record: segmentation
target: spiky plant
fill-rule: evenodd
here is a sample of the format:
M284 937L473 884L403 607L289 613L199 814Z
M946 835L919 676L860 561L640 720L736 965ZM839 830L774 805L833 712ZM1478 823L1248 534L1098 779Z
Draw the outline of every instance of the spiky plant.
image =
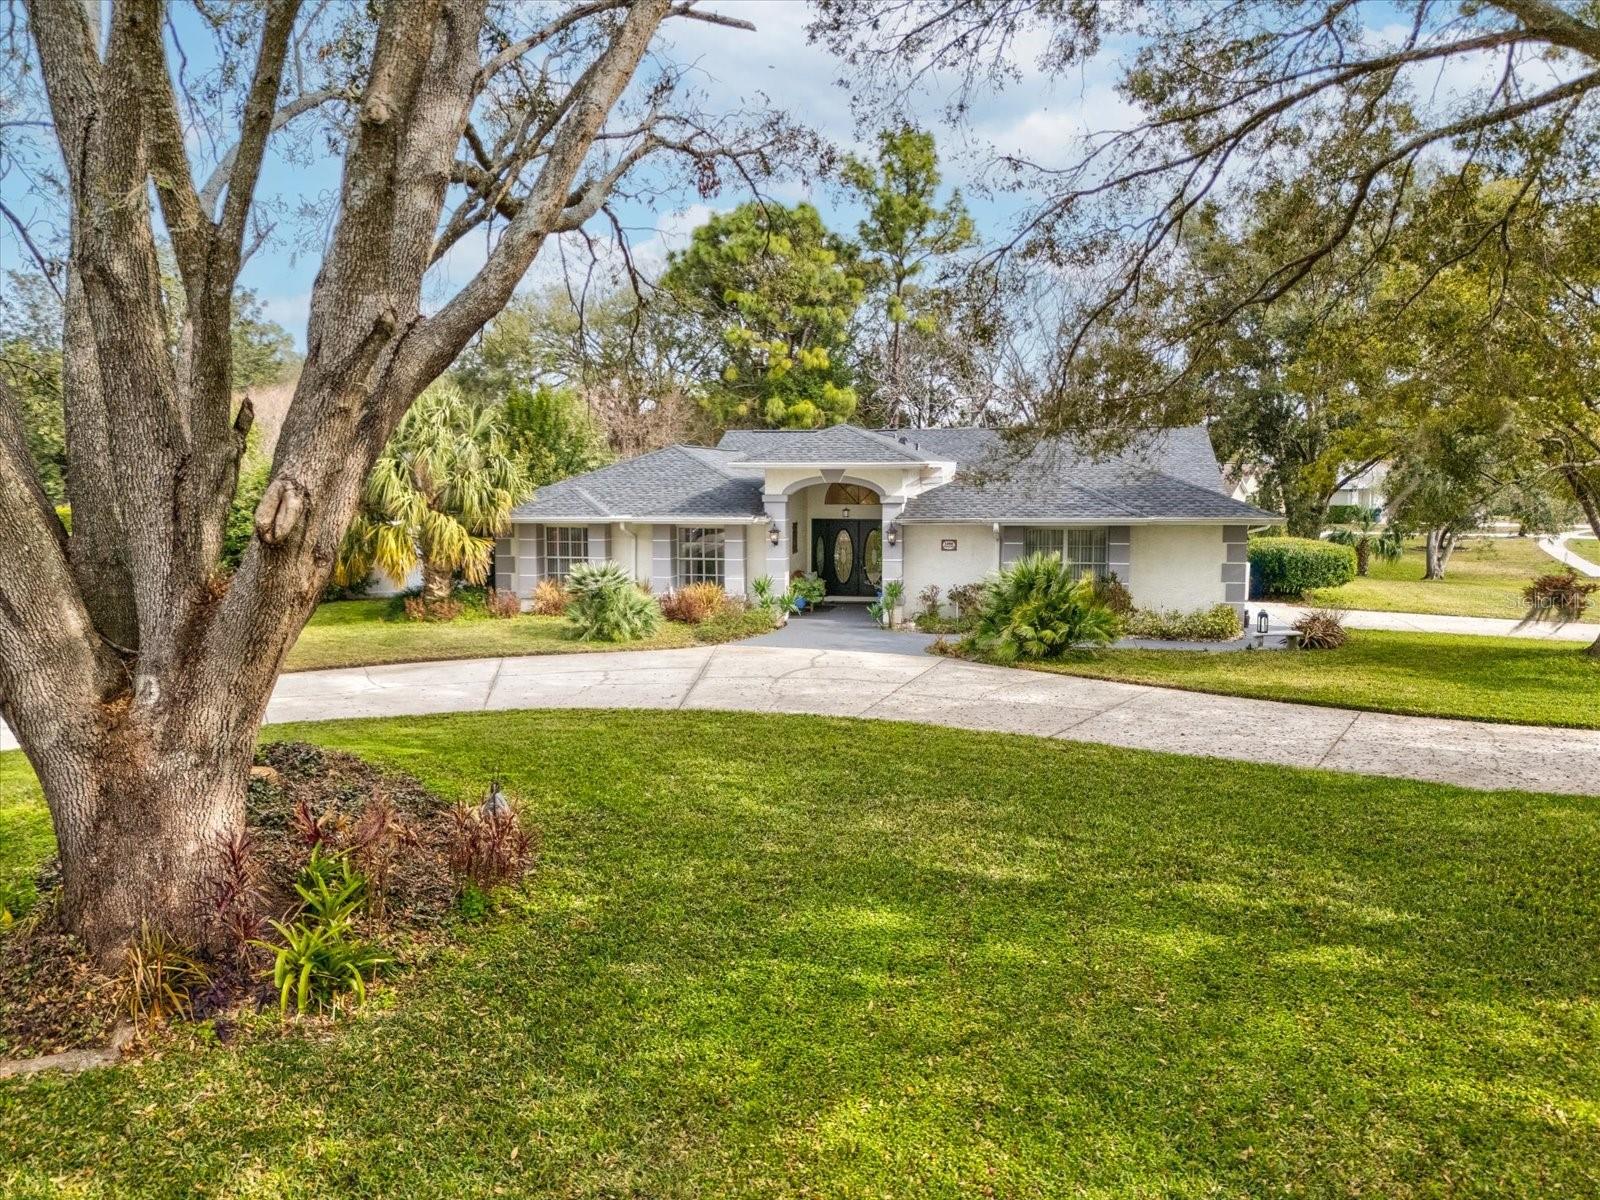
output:
M569 575L568 586L572 598L565 613L580 639L623 642L649 636L657 631L663 616L656 600L639 589L625 571L614 562L576 564Z
M1093 576L1076 577L1057 554L1035 554L1023 558L987 581L974 635L977 646L1000 661L1052 657L1076 646L1102 646L1117 638L1122 628L1115 614L1097 599Z
M1346 526L1338 526L1329 530L1328 539L1338 544L1351 546L1355 551L1358 576L1367 577L1371 559L1374 555L1386 562L1396 561L1403 553L1403 539L1393 527L1380 527L1378 523L1378 509L1361 509L1357 520Z
M399 584L421 562L425 602L448 599L457 571L471 584L483 584L489 573L495 539L509 527L511 509L532 493L523 461L509 447L500 408L475 404L452 385L438 384L428 390L406 414L364 483L361 505L341 548L332 581L341 586L355 586L375 569Z

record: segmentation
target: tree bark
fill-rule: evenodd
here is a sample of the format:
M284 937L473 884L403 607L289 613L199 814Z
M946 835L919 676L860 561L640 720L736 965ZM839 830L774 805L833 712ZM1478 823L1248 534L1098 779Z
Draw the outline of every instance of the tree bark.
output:
M439 603L450 600L454 589L454 571L447 567L443 567L424 557L422 564L422 597L428 603Z
M1425 542L1426 565L1424 579L1434 581L1443 580L1446 576L1449 559L1455 546L1456 532L1448 528L1436 528L1428 531Z
M1369 538L1363 535L1359 537L1355 545L1356 565L1357 575L1361 577L1367 577L1370 563L1371 546Z
M215 863L214 851L224 837L243 827L251 745L228 731L230 722L219 708L180 745L161 744L155 728L112 711L106 714L106 727L81 731L30 757L47 798L57 836L62 875L62 900L73 927L109 969L115 969L121 949L145 922L194 946L204 941L199 901L202 884Z

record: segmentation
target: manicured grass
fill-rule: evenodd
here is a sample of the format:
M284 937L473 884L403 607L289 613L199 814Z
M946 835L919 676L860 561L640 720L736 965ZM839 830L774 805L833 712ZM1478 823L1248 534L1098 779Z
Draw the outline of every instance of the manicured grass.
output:
M527 892L356 1017L306 1036L253 1035L225 1048L174 1047L136 1067L0 1084L0 1191L7 1195L303 1197L349 1196L934 1197L1578 1196L1600 1191L1600 898L1593 879L1600 799L1497 794L915 726L743 714L499 713L277 729L407 768L450 795L476 796L490 770L501 770L544 828L543 866Z
M1592 563L1600 566L1600 540L1589 538L1571 538L1565 543L1567 548Z
M757 612L697 627L666 621L654 637L624 644L578 641L563 618L526 614L501 620L470 611L454 621L439 623L394 619L387 599L328 602L319 607L286 659L285 670L302 670L400 662L586 652L601 650L673 648L748 636L770 629L770 622Z
M1390 564L1374 557L1368 575L1336 589L1323 589L1309 594L1309 601L1363 610L1520 619L1527 611L1521 592L1534 576L1556 569L1556 561L1539 549L1533 538L1474 538L1464 541L1450 558L1445 580L1424 581L1425 557L1420 543L1409 543L1401 558Z
M38 784L24 756L18 752L0 753L0 909L24 910L31 905L34 894L33 876L38 866L55 848Z
M1583 643L1380 631L1351 630L1347 644L1338 650L1265 652L1253 651L1198 652L1163 650L1076 651L1061 659L1024 665L1055 672L1209 692L1405 714L1581 728L1600 728L1600 661L1583 655Z

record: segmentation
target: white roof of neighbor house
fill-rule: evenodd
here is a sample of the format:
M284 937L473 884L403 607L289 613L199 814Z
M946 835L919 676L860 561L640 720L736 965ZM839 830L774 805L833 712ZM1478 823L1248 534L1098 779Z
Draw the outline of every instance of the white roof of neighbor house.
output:
M997 429L963 428L872 431L845 425L809 431L739 430L726 433L715 449L676 445L548 486L512 513L520 521L599 521L673 517L746 521L764 516L762 496L765 468L781 466L893 465L907 467L954 462L959 468L955 480L926 490L906 501L902 522L1014 521L1018 522L1223 521L1258 524L1282 519L1229 496L1206 430L1200 425L1160 432L1133 451L1099 461L1081 454L1065 439L1053 438L1015 451Z

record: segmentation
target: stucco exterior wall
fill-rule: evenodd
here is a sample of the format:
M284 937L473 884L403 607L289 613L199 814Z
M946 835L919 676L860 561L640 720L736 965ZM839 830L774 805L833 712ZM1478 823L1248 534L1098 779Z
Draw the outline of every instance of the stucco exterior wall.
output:
M903 563L906 609L912 612L919 610L918 594L931 583L940 586L942 597L947 597L950 587L980 581L999 568L999 545L989 524L914 524L902 526ZM954 551L941 550L941 542L953 538L958 546Z
M1209 607L1227 600L1222 569L1226 555L1223 527L1214 525L1136 525L1131 528L1131 571L1130 590L1138 607L1189 610Z

